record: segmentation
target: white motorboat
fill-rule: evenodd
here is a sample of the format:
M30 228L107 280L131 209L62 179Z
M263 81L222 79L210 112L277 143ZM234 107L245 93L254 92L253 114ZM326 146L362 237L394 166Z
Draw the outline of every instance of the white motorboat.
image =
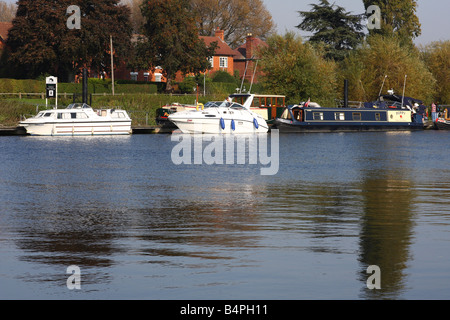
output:
M253 94L236 94L230 96L224 101L206 103L202 109L198 110L190 110L178 112L169 115L168 120L172 122L184 133L204 133L208 134L229 133L267 133L269 129L265 119L260 115L251 111L250 107L254 98ZM233 102L233 98L244 98L244 103Z
M75 103L70 105L65 109L53 109L41 111L35 116L24 121L20 122L20 126L24 127L28 134L33 135L62 136L89 135L126 135L131 134L131 119L125 110L117 109L103 109L95 110L85 103Z

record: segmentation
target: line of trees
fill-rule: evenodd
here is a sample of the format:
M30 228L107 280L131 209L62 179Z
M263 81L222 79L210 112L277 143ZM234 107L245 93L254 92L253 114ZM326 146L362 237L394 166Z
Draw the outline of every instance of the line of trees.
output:
M416 47L412 41L421 34L421 28L417 14L417 0L364 0L365 9L374 4L381 8L381 28L364 32L367 14L349 14L345 9L326 0L320 0L320 4L313 4L311 11L298 12L302 21L296 28L313 33L307 41L289 31L285 36L276 35L268 40L269 47L261 49L262 64L265 75L264 83L267 90L287 95L291 103L297 103L311 99L323 104L334 105L336 99L343 99L343 87L344 79L349 80L349 95L351 100L360 101L371 101L377 99L383 83L385 91L393 88L397 93L402 94L406 74L407 78L406 94L422 100L426 103L450 104L450 41L436 42L424 47Z
M261 48L259 65L265 74L261 81L267 92L286 95L289 101L295 103L310 98L324 104L333 104L335 99L343 99L343 80L348 79L350 83L350 100L366 101L376 99L383 81L386 89L393 89L398 93L402 92L405 74L407 77L407 94L429 103L450 104L450 41L436 42L424 47L416 47L413 40L421 34L421 27L417 14L417 0L362 0L366 9L375 4L381 9L380 28L366 30L367 13L353 14L327 0L318 0L318 4L311 5L311 11L299 11L300 21L296 28L313 33L306 41L291 31L282 36L275 33L272 19L261 0L74 0L19 0L17 10L9 36L8 49L2 54L0 62L0 76L34 78L46 73L57 75L64 80L72 80L77 71L86 66L98 73L109 72L110 36L114 38L114 53L116 63L122 58L133 69L150 69L156 66L162 66L168 81L167 89L171 91L171 82L176 72L197 73L208 68L207 59L213 53L215 44L209 47L199 40L198 35L210 35L217 26L225 31L225 39L230 45L239 46L248 32L265 40L269 46ZM66 10L69 5L79 5L82 13L82 28L68 31L66 23L68 17ZM131 34L140 34L139 40L131 41Z
M171 83L178 71L189 74L207 70L209 66L208 58L213 55L216 44L206 47L205 43L199 39L199 35L210 35L216 27L223 28L225 32L225 40L232 45L239 45L250 31L256 36L263 38L273 29L272 17L265 8L262 0L166 0L92 0L88 1L76 0L18 0L17 5L17 12L12 22L13 26L9 33L7 47L0 60L0 77L34 78L47 74L57 75L62 81L73 81L83 68L88 68L94 75L110 74L110 36L114 39L114 53L116 65L124 61L130 68L150 70L161 65L167 82L166 90L171 91L172 87ZM81 28L68 28L67 23L69 15L66 11L70 5L79 6L81 14Z

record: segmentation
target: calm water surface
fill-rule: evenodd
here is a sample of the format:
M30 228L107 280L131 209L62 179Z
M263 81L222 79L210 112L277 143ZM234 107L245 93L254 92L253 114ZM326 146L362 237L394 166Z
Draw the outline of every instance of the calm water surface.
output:
M0 137L0 299L7 299L376 299L450 299L450 136L448 132L427 131L410 133L373 133L280 135L280 169L276 176L260 176L260 165L173 165L170 154L176 144L169 135L135 135L127 137L79 138ZM381 273L381 289L368 290L366 268L371 265L379 266ZM77 265L81 271L81 290L67 289L67 267Z

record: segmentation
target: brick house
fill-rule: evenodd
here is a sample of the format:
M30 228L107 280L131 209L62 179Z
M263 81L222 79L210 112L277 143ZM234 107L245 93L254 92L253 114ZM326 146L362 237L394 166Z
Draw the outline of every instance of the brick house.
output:
M200 36L207 46L210 46L212 42L217 42L217 47L214 55L210 60L210 66L211 64L210 72L213 73L217 71L227 71L230 75L234 75L234 57L237 53L232 49L229 46L224 40L224 31L217 28L214 36Z
M258 57L257 54L257 48L268 45L265 42L258 38L252 36L252 34L247 34L246 43L234 50L224 41L224 31L216 28L214 36L199 36L205 43L208 46L217 41L217 45L214 56L210 60L211 68L207 71L211 76L214 72L221 71L225 71L234 76L237 70L241 80L244 75L245 71L247 65L247 71L245 75L246 80L251 81ZM127 80L147 82L166 82L166 78L163 75L163 71L161 67L156 67L155 71L149 70L133 70L127 69L125 63L123 63L115 68L115 79L120 80ZM178 72L174 80L180 83L183 79L182 72ZM258 70L255 74L254 83L258 82L258 77L262 74ZM137 41L138 36L134 36L132 41Z
M267 46L267 43L260 39L255 37L250 33L246 36L246 42L235 50L234 61L234 67L239 73L240 80L245 74L245 80L251 82L252 78L254 83L258 83L258 78L263 74L257 64L257 60L261 57L258 56L258 49L263 46ZM257 68L255 73L255 67Z
M210 60L211 67L210 72L220 71L227 71L230 75L234 75L234 57L237 53L229 47L224 40L224 31L217 29L216 28L214 36L200 36L207 46L214 42L217 42L217 47L215 51L215 54ZM156 67L155 71L149 70L142 70L134 71L126 68L125 64L121 64L115 71L115 79L151 82L167 82L163 74L161 67ZM183 75L179 71L174 80L179 81L183 81Z
M9 31L12 27L12 23L8 22L0 22L0 50L2 50L6 45L6 41L8 37L8 33Z

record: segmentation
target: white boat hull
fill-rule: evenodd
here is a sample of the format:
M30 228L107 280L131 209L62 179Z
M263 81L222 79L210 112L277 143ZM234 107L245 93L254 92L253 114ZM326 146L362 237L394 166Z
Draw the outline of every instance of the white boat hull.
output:
M265 120L258 116L233 119L227 117L201 118L196 118L196 112L191 112L190 114L182 113L172 115L168 118L179 128L182 133L193 133L216 134L238 134L261 133L267 133L269 129Z
M232 102L233 99L238 97L238 95L230 95L226 101L218 102L208 102L201 110L177 112L169 115L168 120L175 124L183 133L225 134L241 134L266 133L270 130L263 116L251 111L250 108L254 95L250 94L244 94L245 102L242 104L238 102Z
M29 135L50 136L58 136L103 135L127 135L131 134L131 121L125 121L121 122L100 122L78 123L73 122L71 123L66 123L62 122L58 123L21 123Z
M41 111L35 116L19 123L26 131L29 135L50 136L72 136L117 135L127 135L131 134L131 119L125 110L117 109L104 109L94 110L86 104L79 104L75 103L70 105L65 109L53 109Z

